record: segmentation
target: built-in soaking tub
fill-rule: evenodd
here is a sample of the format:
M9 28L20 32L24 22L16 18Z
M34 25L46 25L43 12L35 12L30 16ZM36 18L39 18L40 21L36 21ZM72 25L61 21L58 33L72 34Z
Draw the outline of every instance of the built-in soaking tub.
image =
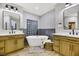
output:
M48 40L48 36L43 36L37 35L35 36L27 36L26 38L29 45L30 46L42 46L43 45L43 41Z

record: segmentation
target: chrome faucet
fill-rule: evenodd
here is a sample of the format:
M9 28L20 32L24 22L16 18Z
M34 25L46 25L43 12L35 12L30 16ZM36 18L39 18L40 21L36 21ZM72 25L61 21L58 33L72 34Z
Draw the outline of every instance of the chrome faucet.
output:
M12 33L13 35L13 26L11 26Z
M74 29L72 29L72 33L74 36L75 32Z
M73 28L71 33L70 31L69 33L70 35L73 34L74 36L75 32Z

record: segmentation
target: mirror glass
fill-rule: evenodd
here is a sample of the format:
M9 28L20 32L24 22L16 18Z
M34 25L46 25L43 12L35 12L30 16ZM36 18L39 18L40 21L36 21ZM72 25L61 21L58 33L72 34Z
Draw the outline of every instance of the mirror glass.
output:
M3 11L3 19L2 23L3 21L2 26L4 30L9 30L13 29L14 30L18 30L20 27L20 15L18 14L6 11Z
M75 5L77 6L74 6L65 10L64 9L63 16L63 21L64 29L79 29L79 5Z

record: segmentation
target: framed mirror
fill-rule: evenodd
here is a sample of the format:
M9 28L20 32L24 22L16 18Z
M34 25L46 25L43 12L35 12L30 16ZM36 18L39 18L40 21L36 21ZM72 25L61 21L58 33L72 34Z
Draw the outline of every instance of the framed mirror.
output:
M11 29L15 30L19 30L20 26L20 15L18 14L6 11L3 11L3 15L2 26L4 30L11 30Z
M63 25L64 29L79 29L79 5L76 5L72 7L64 10L63 15Z

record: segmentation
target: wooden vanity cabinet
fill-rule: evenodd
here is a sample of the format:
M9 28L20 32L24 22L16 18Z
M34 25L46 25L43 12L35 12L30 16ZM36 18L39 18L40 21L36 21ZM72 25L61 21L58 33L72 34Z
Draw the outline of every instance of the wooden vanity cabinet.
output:
M19 49L24 48L24 38L23 40L24 36L17 36L19 37L15 36L16 42L15 41L16 45L16 49Z
M10 36L8 40L5 40L5 53L7 53L17 50L24 48L24 35L12 35L14 36Z
M59 36L54 36L53 43L54 41L53 45L53 49L57 52L59 52L59 48L60 40Z
M14 46L16 46L15 39L11 38L7 40L5 40L5 53L9 53L13 51L15 51L16 47Z
M71 46L71 55L74 56L79 56L79 38L72 38L71 40L70 38Z
M69 46L70 50L70 55L73 56L79 56L79 38L71 37L67 37L67 39L71 40L69 41L70 43L70 48Z
M3 55L4 53L4 40L0 40L0 55Z
M7 36L0 36L0 55L5 55L14 51L24 48L24 35L9 35Z
M5 54L4 49L5 48L0 48L0 55L4 55Z
M0 48L4 48L4 40L0 40Z
M58 51L61 54L66 56L79 56L79 38L75 38L75 37L65 37L65 36L60 36L60 37L58 37L58 35L55 36L56 38L54 38L54 44L55 44L53 48L54 48L54 51L56 51L57 52ZM55 43L55 41L57 41L57 39L56 38L59 38L59 43ZM57 48L54 48L54 47L56 47L56 45L59 45L59 51L57 49L58 49L58 47ZM56 50L57 50L57 51Z
M4 55L5 53L5 42L4 41L8 39L5 35L5 38L4 36L0 36L0 55Z
M79 44L77 44L73 43L72 45L71 43L71 55L74 56L79 56Z
M70 54L70 42L64 40L60 40L60 54L67 56L71 55Z

